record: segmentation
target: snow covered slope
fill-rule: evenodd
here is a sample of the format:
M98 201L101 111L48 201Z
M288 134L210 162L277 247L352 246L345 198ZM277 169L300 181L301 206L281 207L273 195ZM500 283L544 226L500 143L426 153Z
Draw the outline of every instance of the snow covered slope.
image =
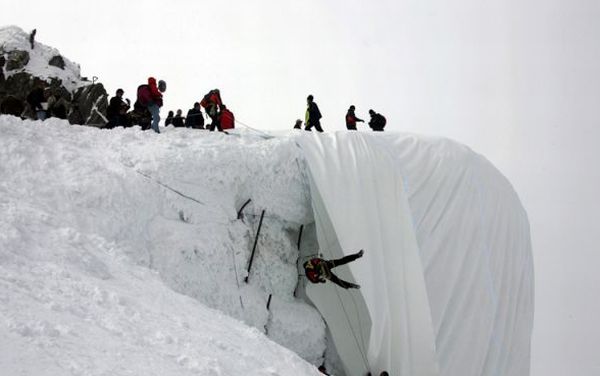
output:
M533 275L527 218L511 185L483 158L453 141L396 134L341 133L321 135L291 132L267 139L252 133L235 131L233 135L169 128L158 134L137 128L106 130L76 126L54 119L39 123L4 116L0 117L0 338L0 368L12 374L61 375L302 375L317 374L313 365L326 364L336 370L335 351L328 347L324 316L345 369L335 374L361 375L366 371L388 370L393 375L528 375L533 303ZM360 291L343 291L330 284L307 287L320 312L299 298L297 261L320 250L328 259L362 248L366 256L335 273L363 285ZM265 214L251 272L247 270L262 210ZM302 255L296 245L303 224ZM239 219L238 210L248 199L252 200Z
M17 26L0 27L0 35L1 47L5 52L9 51L18 50L29 52L29 62L24 68L4 72L7 77L19 72L27 72L34 76L46 79L53 78L60 79L65 87L72 92L79 87L90 84L90 82L83 81L80 75L80 69L78 65L63 57L65 65L63 69L48 64L52 57L61 55L57 49L38 42L35 42L33 51L29 42L29 35Z
M316 365L322 363L325 346L325 327L318 311L292 296L297 283L295 242L299 225L312 219L299 150L291 140L266 140L248 135L240 137L170 128L159 135L134 129L99 130L52 119L40 123L1 115L0 120L0 344L0 367L2 375L304 375L317 374L317 370L292 352L273 343L261 333L268 332L270 337ZM243 283L258 221L254 215L264 209L266 214L248 284ZM246 207L244 220L237 220L237 210L248 197L254 201ZM273 296L270 310L265 309L269 293ZM245 321L250 327L227 316Z
M321 249L327 258L338 258L362 248L366 250L365 256L347 266L336 268L336 275L361 283L361 290L338 291L337 287L309 286L308 295L324 315L334 338L338 351L349 375L362 375L369 370L376 374L385 369L393 375L446 375L458 376L499 375L522 376L529 374L531 333L533 322L533 270L528 220L518 198L508 181L486 160L465 147L445 139L429 139L408 135L341 132L335 134L307 135L299 139L306 156L310 170L313 205Z

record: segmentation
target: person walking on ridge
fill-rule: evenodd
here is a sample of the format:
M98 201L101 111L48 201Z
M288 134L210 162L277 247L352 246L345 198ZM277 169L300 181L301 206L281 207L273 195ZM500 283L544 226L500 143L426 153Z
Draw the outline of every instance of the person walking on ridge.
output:
M319 132L323 132L323 129L321 127L320 120L322 116L318 107L314 99L313 95L309 95L307 98L307 106L305 122L305 131L310 131L313 126Z
M306 277L313 283L325 283L327 279L345 289L353 288L360 289L360 286L356 284L342 280L330 271L335 267L349 263L363 256L364 250L361 249L358 253L345 256L340 259L332 260L325 260L321 258L313 258L305 262L303 265Z
M137 101L142 107L146 107L152 116L152 120L151 127L156 133L160 133L159 126L158 126L160 119L160 108L163 104L162 93L166 91L166 82L160 79L157 85L155 77L148 77L148 84L138 86Z

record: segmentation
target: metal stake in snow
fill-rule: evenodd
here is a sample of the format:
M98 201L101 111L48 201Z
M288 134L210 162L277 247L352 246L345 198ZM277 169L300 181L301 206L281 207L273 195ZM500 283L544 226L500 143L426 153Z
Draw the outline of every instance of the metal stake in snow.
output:
M299 232L297 243L297 247L300 255L300 249L301 241L303 230L304 225L301 225ZM294 291L294 297L297 297L297 292L299 284L298 283ZM299 256L296 262L298 269L298 264L300 260L300 258Z
M243 218L243 214L242 213L244 209L251 201L251 199L248 199L242 206L238 211L237 215L237 219L241 219Z
M301 241L303 230L304 225L301 225L299 232L297 243L297 244L298 251L300 251L300 247Z
M263 220L265 212L265 210L262 210L262 211L255 239L251 256L248 268L248 274L245 278L245 282L248 283L248 281L255 253L258 240Z

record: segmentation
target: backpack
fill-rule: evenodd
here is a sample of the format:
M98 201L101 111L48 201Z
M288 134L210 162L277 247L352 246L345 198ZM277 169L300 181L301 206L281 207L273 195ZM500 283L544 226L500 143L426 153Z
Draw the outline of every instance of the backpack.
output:
M219 91L217 89L213 89L208 92L203 98L200 103L200 105L206 109L209 105L213 104L217 104L219 105L221 104L221 100ZM214 96L214 101L213 99Z
M379 115L381 116L381 128L383 129L385 126L387 121L386 119L383 115Z
M138 86L137 93L137 101L140 105L145 106L147 106L152 100L152 96L149 85L145 84Z

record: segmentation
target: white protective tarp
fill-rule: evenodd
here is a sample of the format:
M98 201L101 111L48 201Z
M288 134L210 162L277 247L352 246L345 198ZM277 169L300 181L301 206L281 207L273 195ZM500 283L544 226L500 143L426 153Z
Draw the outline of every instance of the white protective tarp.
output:
M342 278L357 282L363 287L359 290L344 290L332 285L308 285L307 294L324 316L348 375L364 375L367 370L377 374L383 370L400 376L437 375L500 375L521 376L529 374L530 343L533 315L533 270L527 217L511 185L489 162L465 147L445 139L425 139L410 135L339 132L334 134L302 135L299 140L309 167L316 226L320 248L325 258L338 258L362 248L366 250L364 257L334 271Z

